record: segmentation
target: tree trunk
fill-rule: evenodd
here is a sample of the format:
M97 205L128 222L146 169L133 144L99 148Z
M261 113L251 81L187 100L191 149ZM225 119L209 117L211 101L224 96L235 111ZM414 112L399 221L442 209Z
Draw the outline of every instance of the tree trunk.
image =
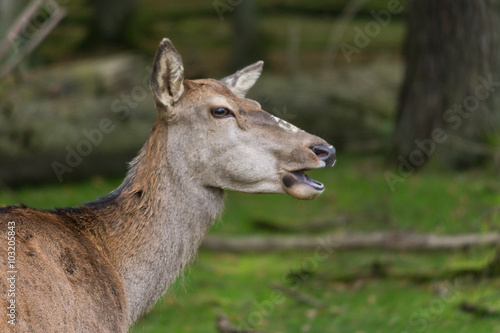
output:
M233 69L236 70L240 69L259 59L255 59L258 53L257 40L256 17L255 0L245 0L234 7L233 25L234 29L234 47L232 65Z
M494 41L496 19L490 0L419 0L411 2L408 17L407 35L404 50L406 65L406 73L400 92L397 110L396 123L392 144L391 159L411 170L418 169L435 153L446 163L456 168L470 166L480 161L486 154L470 149L465 145L456 146L456 140L487 144L498 127L498 113L494 109L495 85L498 80Z
M93 11L93 17L90 26L90 32L85 45L93 45L101 43L110 44L122 44L127 42L126 33L132 16L137 5L137 0L92 0L90 1Z

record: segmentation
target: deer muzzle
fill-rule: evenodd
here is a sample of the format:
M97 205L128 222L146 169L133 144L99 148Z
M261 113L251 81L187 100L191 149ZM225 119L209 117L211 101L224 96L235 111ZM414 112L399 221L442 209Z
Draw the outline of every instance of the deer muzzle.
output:
M307 168L303 169L290 171L283 171L281 174L281 180L285 193L295 198L307 200L315 198L322 193L325 187L322 183L313 179L305 173L315 168ZM334 146L313 146L309 148L316 156L323 163L316 168L326 167L330 167L334 165L336 161L336 152Z

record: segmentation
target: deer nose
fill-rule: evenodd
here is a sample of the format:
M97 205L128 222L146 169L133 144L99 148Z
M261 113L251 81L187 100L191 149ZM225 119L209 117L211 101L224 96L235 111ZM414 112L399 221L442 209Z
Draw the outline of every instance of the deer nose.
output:
M310 148L317 157L321 160L325 162L326 166L332 166L335 164L336 158L336 151L334 147L332 146L312 146Z

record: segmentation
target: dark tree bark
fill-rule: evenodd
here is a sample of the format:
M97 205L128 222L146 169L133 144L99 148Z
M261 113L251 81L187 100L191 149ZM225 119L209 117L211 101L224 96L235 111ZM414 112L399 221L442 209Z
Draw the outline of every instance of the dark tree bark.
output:
M408 14L407 34L404 49L404 56L406 63L405 77L399 95L395 128L390 159L400 164L405 162L408 169L417 169L425 164L428 159L435 154L446 163L456 168L470 166L478 162L485 153L484 149L474 149L476 143L485 144L498 126L498 113L494 109L494 84L486 85L488 81L498 82L498 72L496 66L494 38L496 21L493 8L489 0L416 0L411 2Z
M232 64L233 70L237 70L257 60L258 50L257 30L256 21L256 5L254 0L243 0L234 7L233 23L234 31L234 47Z

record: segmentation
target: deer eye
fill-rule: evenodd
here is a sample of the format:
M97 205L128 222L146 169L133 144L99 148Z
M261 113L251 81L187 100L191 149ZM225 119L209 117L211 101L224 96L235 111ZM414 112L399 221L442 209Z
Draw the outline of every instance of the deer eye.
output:
M223 107L218 107L211 109L211 115L215 118L223 118L228 117L233 115L232 111L227 108Z

